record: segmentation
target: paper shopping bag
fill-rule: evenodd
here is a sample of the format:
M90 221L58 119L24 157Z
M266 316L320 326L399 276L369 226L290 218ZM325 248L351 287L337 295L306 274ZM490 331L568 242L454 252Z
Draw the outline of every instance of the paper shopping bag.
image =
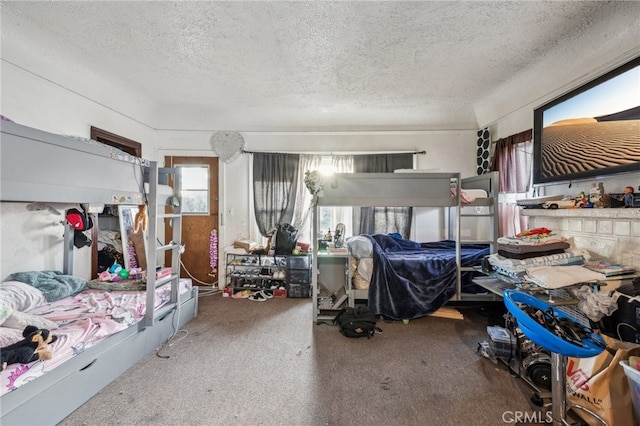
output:
M615 339L601 334L607 345L607 349L597 356L588 358L578 358L568 357L566 371L567 406L577 405L585 408L596 414L610 425L621 426L635 426L633 405L626 376L623 367L618 363L622 360L626 360L632 355L640 355L640 345ZM602 425L597 419L580 409L573 410L586 422L590 425Z

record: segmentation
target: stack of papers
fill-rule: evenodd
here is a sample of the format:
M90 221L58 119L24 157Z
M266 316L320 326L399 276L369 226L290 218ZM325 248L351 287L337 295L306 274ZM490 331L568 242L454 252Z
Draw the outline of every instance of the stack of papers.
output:
M591 259L585 263L585 267L593 271L601 273L608 277L614 276L635 273L635 268L631 266L627 266L623 265L604 259Z

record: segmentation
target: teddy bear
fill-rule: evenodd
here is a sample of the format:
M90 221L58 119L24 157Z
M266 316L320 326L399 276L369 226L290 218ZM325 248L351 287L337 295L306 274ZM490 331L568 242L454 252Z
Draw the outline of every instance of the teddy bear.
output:
M51 359L52 355L49 345L57 340L57 336L51 334L49 330L45 329L40 329L31 325L27 325L22 334L25 339L0 349L0 371L4 370L8 364L20 363L25 364L39 360L47 360Z
M144 233L147 229L147 208L146 203L138 206L139 210L136 214L134 220L134 233L137 233L141 228Z

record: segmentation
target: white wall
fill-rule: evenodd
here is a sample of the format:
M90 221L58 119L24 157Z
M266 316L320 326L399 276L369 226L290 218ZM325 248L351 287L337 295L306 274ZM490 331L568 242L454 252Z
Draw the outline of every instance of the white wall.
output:
M286 133L243 133L246 151L317 153L358 153L387 151L426 151L426 155L417 155L417 168L443 172L460 171L464 177L475 175L475 144L476 130L465 131L385 132ZM250 198L251 166L250 154L243 154L229 163L220 162L220 205L221 219L220 240L222 248L240 238L247 238L257 241L261 240L253 224L252 203ZM214 132L203 132L157 131L157 159L167 155L216 155L210 146L209 139Z
M90 99L51 81L48 76L28 71L5 60L5 44L3 44L1 78L2 97L0 113L18 123L50 132L89 138L91 125L143 143L143 154L146 158L155 159L147 155L156 152L153 148L155 135L154 130L97 101ZM64 218L45 211L28 212L24 203L0 203L0 244L1 248L0 279L4 279L9 273L37 270L62 270L63 264L62 234L64 229L60 223ZM89 248L75 249L74 258L75 272L78 276L89 278L91 265ZM110 92L116 105L130 95L115 89ZM146 115L147 107L139 107L140 116ZM55 167L55 159L51 159L51 167Z
M249 213L249 198L248 194L249 182L249 156L245 154L237 157L229 163L219 162L219 234L220 247L227 246L237 239L250 238ZM213 132L196 131L192 132L178 131L157 131L156 136L157 143L156 150L156 158L162 160L166 156L216 156L215 151L211 148L210 139Z
M0 250L1 260L0 273L3 280L10 273L26 271L49 270L62 270L63 260L63 226L60 222L65 218L61 215L57 215L47 212L31 212L26 210L26 203L0 203ZM89 262L90 250L84 249L77 258L79 262Z

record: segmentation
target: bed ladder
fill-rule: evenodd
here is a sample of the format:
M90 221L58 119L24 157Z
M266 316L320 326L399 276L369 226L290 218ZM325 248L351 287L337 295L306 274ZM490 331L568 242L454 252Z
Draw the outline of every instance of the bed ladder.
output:
M180 175L175 168L159 168L157 161L151 161L148 174L149 190L147 197L148 228L147 261L147 296L144 326L152 326L159 320L178 309L180 278L180 258L182 250L182 225L181 202L179 196L182 185ZM156 289L170 282L171 284L170 299L160 309L154 309L158 302L157 298ZM175 195L167 200L158 199L158 188L160 183L167 183L170 175L173 179L173 191ZM163 267L165 256L167 251L171 251L171 264ZM164 226L167 221L171 226L171 235L165 235ZM165 268L170 268L170 274L164 275L156 272L163 271L167 272ZM162 235L158 230L162 227Z

